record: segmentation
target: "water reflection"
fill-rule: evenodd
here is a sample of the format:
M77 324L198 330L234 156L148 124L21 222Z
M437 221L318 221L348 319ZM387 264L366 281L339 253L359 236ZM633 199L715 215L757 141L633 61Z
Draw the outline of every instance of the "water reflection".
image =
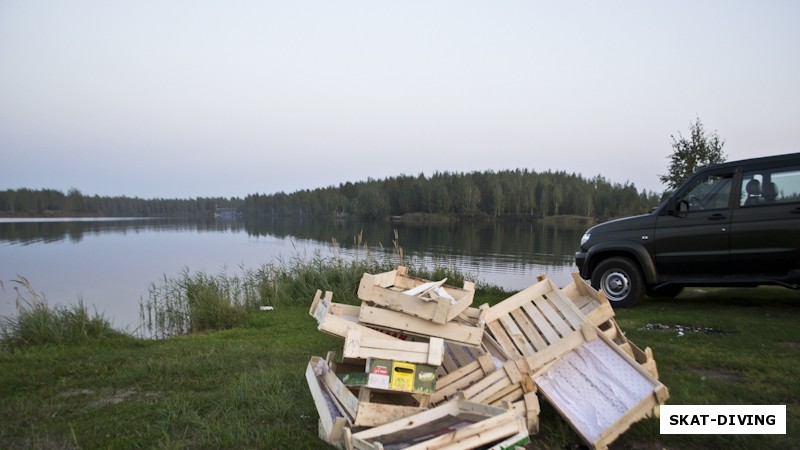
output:
M86 236L106 234L120 234L137 233L144 230L151 231L181 231L210 232L231 231L240 232L244 227L244 223L240 221L229 221L214 219L201 220L173 219L116 218L111 219L66 219L0 219L0 243L4 242L24 245L38 243L51 243L65 240L75 243L81 242Z
M283 218L272 218L245 221L245 229L248 234L255 236L295 237L329 244L334 238L340 247L353 249L356 236L361 235L370 248L392 250L395 237L394 230L398 230L399 244L407 254L416 255L476 257L483 261L512 263L517 262L559 266L572 264L572 259L581 235L585 230L581 227L559 227L538 222L498 221L461 221L449 223L415 223L374 221L370 222L335 220L298 220Z
M584 230L580 228L562 228L535 222L462 221L447 223L406 223L382 221L367 222L345 220L272 218L259 220L112 219L96 220L18 220L0 219L0 281L6 284L6 289L0 289L0 316L14 312L14 296L9 281L21 275L29 279L36 290L43 293L51 304L74 304L79 300L114 319L120 329L138 324L140 299L146 298L150 284L166 276L173 277L185 269L213 274L224 272L235 274L238 268L253 269L288 258L310 256L318 252L325 258L337 254L345 258L364 253L363 247L356 250L355 238L360 235L374 255L393 254L395 231L409 263L431 267L437 264L457 268L474 279L513 291L530 286L544 272L560 286L570 282L570 273L574 270L573 253ZM337 251L332 250L332 240L337 242Z

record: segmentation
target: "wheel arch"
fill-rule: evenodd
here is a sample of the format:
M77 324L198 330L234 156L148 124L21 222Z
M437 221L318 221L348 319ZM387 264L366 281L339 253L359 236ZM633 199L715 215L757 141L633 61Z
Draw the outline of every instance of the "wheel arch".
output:
M597 265L604 260L613 257L626 257L637 263L647 285L658 283L658 275L651 257L647 249L641 245L627 241L612 241L610 242L601 242L591 247L587 253L587 260L582 277L589 280Z

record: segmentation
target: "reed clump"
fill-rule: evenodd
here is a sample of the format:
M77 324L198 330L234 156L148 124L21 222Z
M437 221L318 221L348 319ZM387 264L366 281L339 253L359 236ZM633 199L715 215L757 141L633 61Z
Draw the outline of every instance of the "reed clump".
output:
M148 300L140 303L140 315L145 335L158 338L209 330L230 328L240 323L245 316L261 307L275 308L309 303L318 289L336 294L337 302L359 304L357 297L358 285L364 273L377 273L392 270L399 265L407 265L410 275L431 279L448 279L448 284L462 285L466 277L455 268L434 263L432 269L405 256L396 233L392 251L378 256L371 252L360 232L354 239L354 250L346 257L342 256L334 239L332 256L323 256L319 249L310 255L297 255L287 260L281 259L254 269L241 268L241 274L232 275L225 271L213 276L202 273L191 273L186 269L177 277L166 277L150 286Z
M11 352L26 347L40 345L59 345L85 342L93 338L115 336L121 335L102 314L95 312L91 314L82 301L68 307L59 305L53 306L48 305L45 296L34 289L25 277L20 276L12 281L16 295L17 315L8 317L0 317L0 348Z

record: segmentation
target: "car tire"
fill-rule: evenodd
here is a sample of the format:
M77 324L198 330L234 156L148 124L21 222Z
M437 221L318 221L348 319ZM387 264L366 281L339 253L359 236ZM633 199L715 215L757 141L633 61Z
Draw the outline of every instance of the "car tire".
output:
M592 273L591 284L593 288L603 291L606 297L614 308L626 308L634 306L639 302L645 291L643 277L637 264L627 258L621 257L611 257L599 263Z

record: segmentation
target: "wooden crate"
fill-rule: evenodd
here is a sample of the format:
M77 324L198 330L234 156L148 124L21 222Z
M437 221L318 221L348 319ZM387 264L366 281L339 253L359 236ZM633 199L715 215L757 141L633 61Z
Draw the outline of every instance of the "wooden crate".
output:
M572 273L573 282L561 289L565 296L571 300L586 316L588 320L602 331L652 375L658 380L658 373L652 350L648 347L642 350L627 338L620 329L614 318L614 312L603 292L594 289L581 279L578 273Z
M359 310L358 319L359 323L387 330L392 330L411 335L426 337L437 337L449 341L475 347L480 347L483 336L483 324L475 324L468 321L452 321L441 325L422 318L408 314L379 307L362 305Z
M460 358L459 365L440 377L437 381L436 390L431 399L432 404L438 404L459 395L467 400L498 406L511 401L517 415L525 419L529 432L533 434L538 433L539 415L539 406L535 385L529 375L525 373L528 369L526 361L509 361L498 368L499 361L486 351L477 357L473 357L472 349L447 344L445 355L457 355L453 359ZM446 356L445 362L452 357ZM463 351L451 352L455 349Z
M585 315L590 322L597 326L611 319L614 315L613 309L606 297L604 293L593 288L585 282L578 273L572 273L573 282L569 284L561 289L562 293L573 302L578 309ZM536 277L541 281L545 276Z
M378 306L407 314L440 324L446 323L453 320L471 305L474 295L474 283L466 281L463 289L445 285L446 279L438 282L407 276L408 271L406 267L400 265L396 270L378 274L364 274L360 282L358 293L358 298Z
M643 350L627 338L620 328L615 319L611 319L599 325L598 329L604 333L607 337L638 363L656 379L659 379L656 363L653 357L652 350L648 347Z
M487 331L496 342L506 360L526 359L530 365L529 369L533 370L584 342L587 328L593 328L586 317L564 293L545 277L540 281L491 307L485 316ZM593 330L587 329L592 334Z
M320 358L314 356L307 366L305 374L307 382L319 416L319 437L324 441L332 445L339 447L343 445L344 428L351 424L350 419L344 412L342 407L334 398L323 381L321 380L322 370L319 366ZM320 374L316 374L319 370Z
M324 296L319 289L315 295L309 312L317 321L319 330L345 339L344 356L348 358L357 358L364 359L372 357L386 358L405 362L435 365L441 365L444 342L441 338L433 337L429 339L423 338L416 341L400 339L360 324L358 318L360 307L334 303L331 292L326 292Z
M515 418L513 410L491 406L464 400L452 400L439 406L403 419L352 434L347 429L345 441L349 448L366 449L403 448L412 450L429 449L470 449L494 443L527 431L523 418Z
M403 392L388 392L362 387L351 390L337 376L337 365L332 362L333 354L329 352L328 359L313 356L305 373L322 423L324 421L327 438L322 438L328 442L335 443L337 438L341 439L342 427L372 427L415 414L427 409L429 405L429 396L417 396ZM315 378L318 386L311 382L311 377ZM335 407L339 414L331 411L331 407ZM318 387L322 394L316 392ZM337 420L340 416L344 421Z
M494 362L490 354L483 354L475 360L460 367L439 378L436 384L436 390L431 399L434 404L436 404L446 400L458 392L483 379L496 370Z
M668 397L667 388L651 375L603 333L595 328L597 332L594 338L562 355L536 372L532 377L539 390L590 447L598 449L604 449L635 422L652 414Z

